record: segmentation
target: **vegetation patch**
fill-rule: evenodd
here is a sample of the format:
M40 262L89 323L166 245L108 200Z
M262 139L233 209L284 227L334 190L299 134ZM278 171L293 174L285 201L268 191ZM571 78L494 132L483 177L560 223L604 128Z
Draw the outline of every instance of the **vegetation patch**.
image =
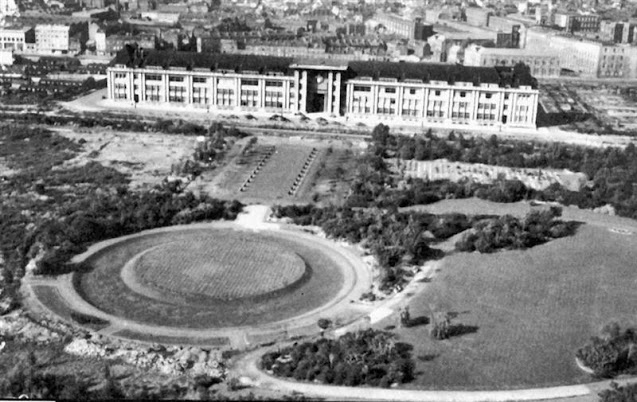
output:
M531 212L522 220L509 215L500 217L481 220L475 223L472 231L464 235L456 244L456 250L461 251L478 251L482 253L492 252L501 249L524 249L544 243L552 239L573 235L579 223L573 222L564 222L555 218L561 216L561 208L553 207L543 211L536 210Z
M129 339L152 343L188 345L202 345L220 347L227 346L231 343L228 337L208 337L204 338L176 336L160 335L143 332L139 332L127 329L124 329L113 333L113 336Z
M365 331L348 333L335 340L323 339L313 342L306 342L265 354L260 361L263 369L277 376L292 378L303 381L311 381L327 384L351 386L363 385L385 387L412 381L414 374L414 363L411 357L411 345L399 342L389 333L370 329Z
M584 366L591 369L597 377L613 377L620 374L635 374L637 371L637 334L634 328L622 328L616 323L606 325L603 329L601 336L592 337L589 343L577 351L576 356Z

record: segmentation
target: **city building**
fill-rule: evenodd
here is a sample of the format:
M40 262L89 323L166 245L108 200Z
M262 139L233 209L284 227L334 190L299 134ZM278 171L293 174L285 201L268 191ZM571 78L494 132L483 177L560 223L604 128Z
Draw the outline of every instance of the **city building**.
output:
M0 49L0 66L3 66L12 65L14 60L13 57L13 49Z
M387 33L391 33L413 40L424 40L433 35L433 26L430 24L423 23L421 18L414 18L405 17L395 14L380 12L375 14L374 20L385 27Z
M479 7L469 7L464 10L464 14L466 19L467 24L474 26L481 27L487 27L489 24L489 19L493 14L492 10Z
M10 16L14 16L19 15L19 9L17 5L15 0L0 0L0 18Z
M561 69L560 66L560 58L557 53L546 51L522 49L491 48L474 45L469 45L464 51L464 66L480 66L484 67L499 66L507 66L512 67L519 63L523 63L530 68L530 72L533 77L540 78L552 78L559 77Z
M626 44L637 43L637 21L624 21L623 22L602 20L600 24L599 38L602 40L619 44L621 43Z
M599 15L593 14L582 14L574 13L556 12L554 15L554 24L559 27L570 33L581 32L598 32L600 27L600 19Z
M612 43L586 39L570 36L557 35L543 30L528 30L526 48L530 50L541 51L546 51L547 47L559 55L561 68L572 71L583 77L632 79L637 78L635 64L637 60L637 48L629 45L620 45Z
M65 25L37 25L35 28L35 45L37 53L60 53L65 54L69 52L70 40L69 31L70 33L70 27Z
M11 49L18 52L22 52L26 50L26 43L35 43L35 31L31 28L2 28L0 31L0 49Z
M131 104L186 106L209 110L260 111L279 113L326 113L355 120L411 121L415 123L436 123L456 125L489 125L496 126L535 127L538 104L538 93L536 81L525 68L491 67L467 67L455 65L417 63L367 62L302 62L289 58L224 54L212 55L193 53L139 51L131 58L127 52L120 52L108 72L108 96L113 102Z
M105 37L105 53L113 56L123 49L128 44L136 44L141 47L147 49L154 49L156 40L155 36L151 34L140 34L136 35L113 35ZM97 49L97 42L96 44L96 51Z

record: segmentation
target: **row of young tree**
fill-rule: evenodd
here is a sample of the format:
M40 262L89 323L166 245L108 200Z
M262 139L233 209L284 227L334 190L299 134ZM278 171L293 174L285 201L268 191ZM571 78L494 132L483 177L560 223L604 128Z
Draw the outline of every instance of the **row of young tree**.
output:
M298 344L273 352L266 353L261 360L261 367L277 376L292 378L302 381L316 381L326 384L353 386L363 385L389 387L395 383L405 383L413 380L415 364L411 356L412 345L397 342L394 335L386 332L369 329L364 331L350 332L335 340L322 338L316 341Z
M387 126L379 125L373 130L372 137L373 144L371 153L377 158L370 166L377 172L384 170L382 158L393 157L404 159L429 160L444 158L454 161L488 164L518 168L543 168L566 169L587 174L591 182L578 192L568 191L557 183L541 192L527 188L523 183L513 180L497 180L493 185L481 185L471 182L448 184L444 181L437 185L440 191L427 191L427 187L436 186L432 183L421 183L413 179L413 185L420 189L420 194L411 186L406 187L411 194L401 197L394 193L394 199L399 198L400 202L407 203L416 196L425 201L434 202L441 197L474 196L495 201L510 202L525 199L539 199L586 208L594 208L609 204L613 206L618 215L637 219L637 151L633 143L622 149L617 147L597 148L563 144L508 140L501 139L494 135L489 138L465 137L461 134L450 133L447 137L437 137L429 130L426 134L413 137L391 135ZM354 187L354 201L360 204L360 197L368 196L370 192L363 192ZM371 186L362 179L359 184ZM372 185L379 181L371 180Z
M203 136L216 131L223 130L226 136L240 138L248 135L234 126L226 127L221 123L215 122L210 125L199 124L179 119L175 120L159 118L153 121L137 118L123 117L115 115L103 114L57 115L30 112L26 113L17 112L10 109L0 109L0 116L4 120L19 124L35 124L47 126L58 126L71 125L83 128L108 127L123 131L142 132L158 132L166 134L178 134L198 136Z

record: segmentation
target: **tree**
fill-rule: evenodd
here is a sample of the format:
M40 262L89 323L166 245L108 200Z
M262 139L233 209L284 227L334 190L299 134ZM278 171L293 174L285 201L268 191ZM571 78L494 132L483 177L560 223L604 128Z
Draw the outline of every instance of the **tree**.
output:
M321 336L324 336L324 331L326 330L332 325L332 321L329 319L324 318L320 318L317 322L318 327L321 329Z
M441 340L449 338L451 326L449 313L443 312L438 312L440 311L431 313L430 321L430 325L429 332L432 338L437 340Z

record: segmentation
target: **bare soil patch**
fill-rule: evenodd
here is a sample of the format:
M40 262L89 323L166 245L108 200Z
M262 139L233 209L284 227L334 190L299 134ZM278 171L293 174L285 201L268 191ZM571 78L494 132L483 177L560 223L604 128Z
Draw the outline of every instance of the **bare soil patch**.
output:
M161 183L166 177L171 175L171 167L180 161L191 157L195 149L196 138L191 136L148 133L121 132L104 129L56 129L56 133L77 141L84 140L84 151L79 155L65 164L69 166L82 166L91 161L99 162L105 166L110 166L121 172L131 174L131 185L135 187L149 187Z
M408 176L432 180L450 180L456 182L466 179L482 183L490 183L501 177L510 180L519 180L527 186L536 190L543 190L552 184L557 183L572 191L579 191L586 182L587 178L585 174L572 172L565 170L522 168L514 168L482 164L474 164L459 162L451 162L445 159L429 161L418 161L414 160L402 161L396 166Z

